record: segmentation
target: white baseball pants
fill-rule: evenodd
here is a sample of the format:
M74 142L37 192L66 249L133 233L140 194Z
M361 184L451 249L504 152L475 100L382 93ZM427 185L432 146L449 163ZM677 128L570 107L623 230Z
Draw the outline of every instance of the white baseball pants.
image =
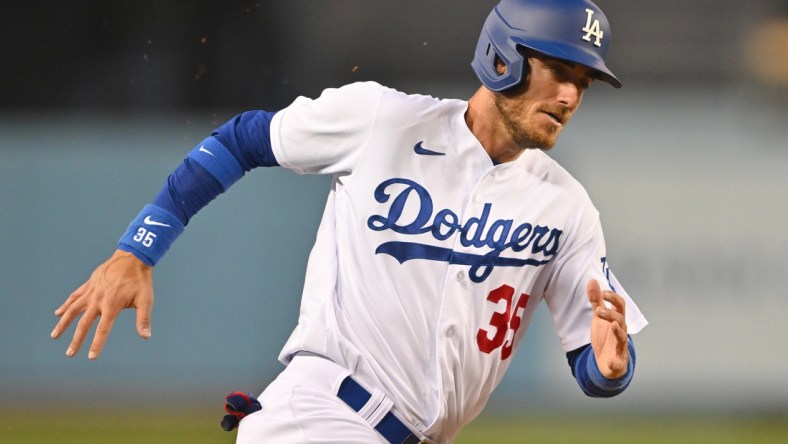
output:
M317 356L297 355L286 368L264 391L259 398L263 409L244 418L239 425L236 444L278 443L287 444L307 443L336 444L353 444L388 443L365 419L336 396L339 385L349 372L331 361Z

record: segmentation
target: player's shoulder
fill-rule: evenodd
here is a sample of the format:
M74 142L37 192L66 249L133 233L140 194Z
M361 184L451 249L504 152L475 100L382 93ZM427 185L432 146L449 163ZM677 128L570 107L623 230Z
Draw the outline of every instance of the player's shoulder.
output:
M331 122L353 120L360 122L371 119L379 108L382 94L386 91L385 87L375 82L358 82L340 86L324 88L317 97L299 96L287 107L277 114L272 124L287 120L308 122L312 124L316 122Z
M377 102L386 89L386 88L376 82L369 81L365 82L357 82L335 87L324 88L317 98L312 98L301 96L296 99L295 104L306 102L316 102L321 103L332 102L343 103L347 105L357 104L361 102Z
M403 91L385 86L380 86L382 92L380 104L378 111L381 120L395 122L404 121L411 122L415 121L428 122L432 125L437 121L444 121L449 120L458 114L464 113L467 108L467 102L462 100L441 98L430 95Z
M323 103L328 102L358 107L375 107L380 108L387 112L397 113L408 112L412 110L428 110L439 109L451 104L462 101L447 99L440 99L429 95L410 93L386 86L374 81L361 81L324 89L316 101ZM298 101L311 100L301 96Z
M462 101L454 99L443 99L430 95L403 91L393 87L386 86L374 81L362 81L345 85L339 89L344 90L351 94L355 94L371 96L379 96L384 103L391 107L434 108L438 108L449 105L455 104L455 102L462 103Z
M336 88L327 88L324 92L335 90L347 94L381 94L387 90L390 89L375 81L360 81L343 85Z
M356 95L361 96L378 96L385 95L395 99L397 98L402 99L410 96L410 95L393 88L386 86L374 81L359 81L337 87L333 87L324 89L321 96L328 94Z

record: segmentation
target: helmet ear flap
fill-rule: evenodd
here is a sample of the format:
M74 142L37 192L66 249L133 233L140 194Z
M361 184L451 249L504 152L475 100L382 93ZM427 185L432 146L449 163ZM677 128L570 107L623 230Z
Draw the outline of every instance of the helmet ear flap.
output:
M531 68L529 60L528 49L521 46L517 46L517 51L520 56L517 60L522 62L517 64L517 66L521 66L521 73L513 73L509 74L510 67L501 57L496 54L493 57L493 66L498 75L502 78L506 77L509 78L515 77L519 79L517 83L513 86L508 87L507 89L513 88L519 85L523 85L527 83Z
M506 23L495 8L487 18L475 52L474 58L471 64L478 77L487 88L493 91L502 91L520 83L522 79L524 58L515 41L508 36L510 32ZM497 69L497 59L501 60L506 67L506 73L500 74Z

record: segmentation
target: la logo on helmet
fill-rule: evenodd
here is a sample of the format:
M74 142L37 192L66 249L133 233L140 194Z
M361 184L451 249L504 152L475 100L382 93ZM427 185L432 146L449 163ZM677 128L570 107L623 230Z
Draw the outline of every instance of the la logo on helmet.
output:
M584 9L587 13L587 20L584 28L581 30L586 33L582 38L586 41L591 42L591 36L595 37L593 44L598 47L601 47L601 40L604 34L604 33L601 29L599 19L593 19L594 10L589 9Z

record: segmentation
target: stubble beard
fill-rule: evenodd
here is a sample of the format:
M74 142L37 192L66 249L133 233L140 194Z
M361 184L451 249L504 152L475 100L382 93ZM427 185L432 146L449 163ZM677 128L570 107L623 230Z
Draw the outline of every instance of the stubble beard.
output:
M496 110L505 129L514 143L523 149L532 148L538 148L548 152L555 145L558 135L560 132L560 128L549 125L540 125L532 120L520 121L513 118L513 116L525 116L522 104L513 103L507 100L504 94L495 94L494 103Z

